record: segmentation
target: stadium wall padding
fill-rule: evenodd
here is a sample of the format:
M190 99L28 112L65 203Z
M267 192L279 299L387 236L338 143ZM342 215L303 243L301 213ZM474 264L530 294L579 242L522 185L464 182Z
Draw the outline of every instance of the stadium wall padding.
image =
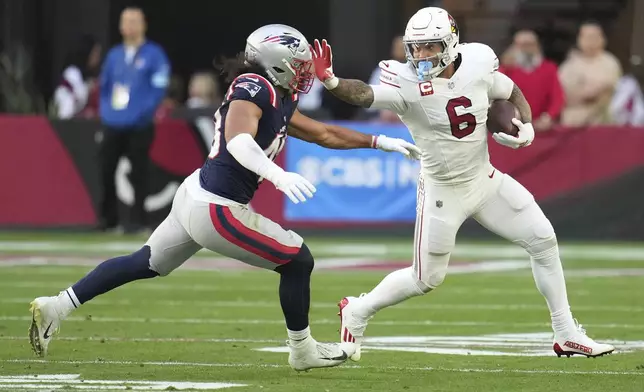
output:
M501 171L512 175L533 193L553 223L560 238L643 240L644 233L644 129L623 127L599 127L586 129L561 129L539 134L530 149L510 150L491 141L489 147L492 163ZM51 121L42 117L18 116L0 116L0 227L4 229L35 229L88 228L96 224L96 210L100 194L97 157L98 145L101 139L101 124L91 120ZM212 133L208 125L210 119L201 117L190 121L172 119L157 123L155 139L150 152L152 163L150 173L151 196L145 201L153 224L159 223L168 212L174 192L182 180L201 165L207 154ZM290 140L277 162L290 170L301 170L301 160L324 162L334 159L347 167L336 167L330 171L329 187L323 188L328 201L325 207L330 215L349 197L373 198L382 195L387 182L366 185L352 180L358 172L364 176L368 167L378 167L395 177L398 172L385 169L398 167L390 155L379 152L333 151L304 145L302 141ZM394 209L388 219L323 219L291 218L293 206L270 184L264 183L251 205L253 209L290 228L321 234L409 234L413 228L413 216L407 212L397 217ZM119 200L125 217L132 200L132 191L128 176L130 167L127 159L121 159L116 177ZM381 125L362 123L343 123L366 132L389 134L409 138L407 130L401 125ZM474 222L466 222L458 237L486 238L491 236ZM387 197L398 199L415 189L415 183L406 184ZM345 179L339 182L339 172Z

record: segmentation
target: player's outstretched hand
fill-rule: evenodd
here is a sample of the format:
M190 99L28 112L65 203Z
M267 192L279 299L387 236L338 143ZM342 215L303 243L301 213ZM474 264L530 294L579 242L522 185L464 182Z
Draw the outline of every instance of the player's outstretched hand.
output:
M282 172L274 182L277 189L284 193L293 203L298 204L300 201L305 202L307 198L312 198L313 194L316 190L315 186L299 174L291 172Z
M419 160L421 156L421 150L417 146L402 139L396 138L391 138L384 135L381 135L374 138L375 148L388 152L398 152L402 154L411 159Z
M497 132L492 135L496 142L505 146L515 149L522 147L526 147L530 145L534 139L535 133L532 123L523 123L519 120L513 117L512 122L519 130L517 136L513 136L505 133Z
M315 68L316 76L324 85L328 90L335 88L339 82L333 71L333 57L331 47L324 38L321 43L318 39L314 39L314 45L309 46L311 51Z

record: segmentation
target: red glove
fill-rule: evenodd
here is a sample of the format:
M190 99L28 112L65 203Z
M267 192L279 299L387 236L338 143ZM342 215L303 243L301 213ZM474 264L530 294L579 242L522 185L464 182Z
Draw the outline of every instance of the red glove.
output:
M323 39L321 45L318 39L315 39L314 46L310 46L310 50L311 50L317 78L321 81L328 90L331 90L338 86L339 80L333 73L332 54L331 46L327 43L326 39Z

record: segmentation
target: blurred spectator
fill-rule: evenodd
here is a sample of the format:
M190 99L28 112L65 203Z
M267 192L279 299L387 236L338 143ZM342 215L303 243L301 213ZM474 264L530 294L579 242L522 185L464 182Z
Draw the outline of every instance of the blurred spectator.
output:
M166 93L166 95L156 111L155 116L155 121L161 121L167 118L170 118L175 111L182 106L184 99L184 93L185 85L180 75L172 75Z
M611 115L615 124L622 125L640 126L644 125L644 96L642 92L640 84L633 74L632 68L640 65L641 60L637 56L633 56L628 67L629 71L627 75L623 76L619 81L616 87L614 95L611 102Z
M192 75L189 83L188 94L188 99L185 105L189 108L217 108L221 102L222 99L220 94L218 81L216 79L210 72L199 72Z
M60 82L54 93L54 102L56 109L57 116L62 119L69 119L79 114L87 105L91 89L96 85L95 78L100 65L101 57L101 46L94 38L88 35L84 35L79 40L74 47L68 54L65 60L65 67Z
M392 41L390 51L390 59L405 63L407 62L404 44L402 36L396 36ZM387 110L367 109L366 111L370 113L377 113L376 119L381 122L392 123L398 123L400 120L397 114L391 111ZM380 84L380 67L376 66L369 79L369 84L375 85Z
M398 61L402 63L407 63L405 49L402 36L396 36L392 41L390 51L390 59ZM371 75L369 80L369 84L376 85L380 83L380 67L376 66Z
M314 81L310 91L308 93L299 95L298 109L305 111L315 111L321 109L322 107L323 94L324 90L322 83L316 78Z
M564 94L559 81L556 64L549 60L545 59L536 33L531 30L520 30L514 36L513 44L502 56L503 63L500 70L514 81L524 94L532 109L535 130L549 130L562 111L564 104Z
M134 191L134 203L130 219L130 224L126 231L134 233L144 230L146 223L146 214L144 208L144 202L148 192L147 182L149 161L149 150L154 137L153 117L165 94L170 76L170 68L168 60L162 48L145 37L146 23L143 11L138 8L127 8L121 13L120 28L124 43L112 48L105 59L102 70L100 85L100 116L104 127L102 143L100 149L100 157L103 191L100 209L100 220L99 229L104 230L116 228L119 222L117 209L118 205L115 186L115 172L121 156L125 155L130 159L132 169L130 178Z
M566 106L562 114L561 123L567 126L580 126L611 123L610 112L610 103L617 83L622 73L621 67L615 56L605 50L606 41L603 30L599 24L592 22L586 22L580 28L577 40L578 49L571 51L568 57L560 67L559 74L566 98Z

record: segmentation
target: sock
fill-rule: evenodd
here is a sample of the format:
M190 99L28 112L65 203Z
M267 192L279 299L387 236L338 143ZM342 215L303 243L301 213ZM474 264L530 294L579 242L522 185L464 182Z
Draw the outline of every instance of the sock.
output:
M299 252L291 261L276 268L275 271L280 273L279 297L288 330L293 331L301 331L306 330L309 325L308 317L310 305L310 278L314 264L313 258L307 246L303 244Z
M555 246L544 251L537 253L531 255L531 263L534 280L539 291L545 298L551 314L552 326L554 331L557 336L568 336L576 331L575 323L569 306L565 281L562 265L559 256L558 246Z
M57 310L59 314L63 319L67 317L71 312L80 306L80 303L71 286L69 288L61 292L60 293L57 298Z
M150 247L146 245L136 252L126 256L117 257L103 262L72 286L71 290L74 294L76 298L71 298L72 301L76 300L74 304L77 307L99 295L109 291L126 283L137 280L155 277L159 275L156 271L151 270L149 265L150 253Z
M310 329L310 327L306 327L306 328L300 331L293 331L289 329L287 329L287 331L288 337L291 343L296 346L300 343L305 341L305 340L311 336Z
M360 298L362 305L360 309L364 311L363 317L371 317L378 311L382 309L399 303L409 298L422 295L426 292L419 287L422 283L417 280L412 267L408 267L393 272L386 276L372 291Z

